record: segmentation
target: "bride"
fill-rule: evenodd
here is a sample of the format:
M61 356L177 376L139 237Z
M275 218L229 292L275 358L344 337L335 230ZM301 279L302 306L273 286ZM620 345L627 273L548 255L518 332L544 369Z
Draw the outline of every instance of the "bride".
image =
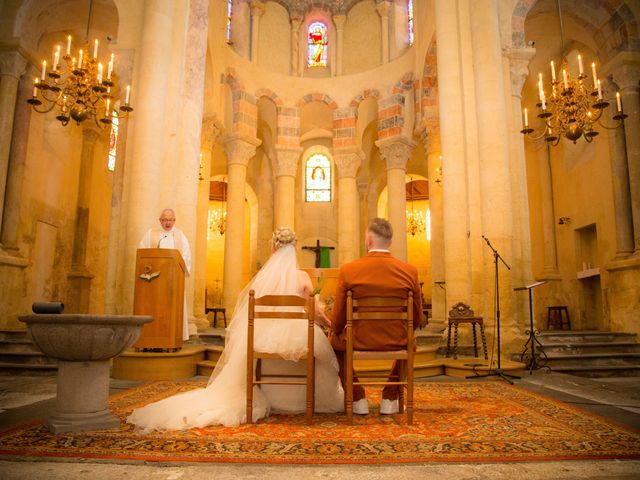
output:
M311 281L307 273L297 269L294 232L287 226L275 230L272 238L273 255L239 295L231 323L227 330L225 348L209 380L207 387L175 395L135 410L126 420L144 431L159 430L179 430L216 424L234 426L246 422L246 362L248 307L248 291L254 289L256 298L267 294L308 296L312 291ZM315 325L315 346L316 368L315 412L342 412L344 394L338 375L338 363L332 347L320 327ZM306 322L285 322L262 322L255 327L254 350L271 353L278 353L288 360L299 360L306 352ZM254 387L253 421L266 417L272 410L299 413L305 410L305 386L264 385L262 389ZM322 324L328 321L322 312L317 312L316 316Z

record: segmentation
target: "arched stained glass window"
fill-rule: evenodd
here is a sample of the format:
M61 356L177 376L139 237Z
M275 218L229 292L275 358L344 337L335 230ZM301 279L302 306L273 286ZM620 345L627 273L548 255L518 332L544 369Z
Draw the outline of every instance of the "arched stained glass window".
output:
M227 43L231 43L231 37L232 15L232 8L233 0L227 0L227 8L226 29L226 39Z
M409 45L413 45L414 41L414 11L413 0L408 0L407 6L408 22L408 35Z
M111 171L115 171L117 151L117 145L119 129L119 120L118 113L115 108L112 112L112 119L109 144L108 161L107 168Z
M321 22L312 22L308 28L308 67L316 67L327 66L327 54L328 48L327 29L326 25Z
M331 164L329 158L325 155L321 153L314 153L306 160L305 175L305 197L307 202L331 202Z

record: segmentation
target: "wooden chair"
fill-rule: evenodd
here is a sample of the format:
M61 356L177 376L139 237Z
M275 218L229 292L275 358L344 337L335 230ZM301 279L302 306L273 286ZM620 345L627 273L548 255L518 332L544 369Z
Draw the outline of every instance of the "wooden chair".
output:
M478 351L476 331L476 324L479 324L484 355L484 359L488 359L488 355L485 335L482 317L475 316L469 305L459 302L452 307L449 313L447 342L446 357L449 357L451 352L451 335L452 325L454 328L454 335L453 358L457 360L458 338L458 325L466 323L471 324L473 333L474 351L474 356L478 358Z
M311 425L314 409L315 377L314 334L315 312L313 294L306 299L293 295L269 295L256 298L254 290L249 291L248 316L246 404L247 423L253 423L253 385L306 385L306 422ZM263 374L261 368L262 359L282 359L282 356L276 353L270 353L258 352L254 350L254 332L256 320L261 319L276 319L280 321L302 320L307 322L307 353L302 359L306 360L306 374L302 375L288 374ZM273 378L268 381L264 378Z
M205 314L208 318L208 312L213 312L213 319L211 325L214 329L216 326L218 313L221 314L224 322L224 326L226 329L227 325L226 314L226 309L220 305L218 306L209 306L209 302L208 291L209 290L205 289Z
M390 297L369 297L354 299L351 291L347 291L346 329L345 372L345 411L349 422L353 422L353 385L400 385L399 408L399 413L404 413L404 389L406 388L406 402L407 424L412 426L413 420L414 336L413 313L413 292L409 290L406 298ZM401 322L406 323L406 347L402 349L390 350L354 350L354 327L359 322L367 323L367 329L376 329L376 322ZM361 361L376 360L399 361L399 377L395 380L379 380L380 375L358 373L358 377L372 380L354 382L354 364L356 360Z

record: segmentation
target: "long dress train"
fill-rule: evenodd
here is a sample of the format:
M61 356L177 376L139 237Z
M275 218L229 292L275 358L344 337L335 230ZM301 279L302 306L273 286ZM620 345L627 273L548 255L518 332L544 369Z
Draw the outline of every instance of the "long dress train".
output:
M276 251L249 284L239 295L233 317L227 332L225 349L212 374L207 387L175 395L135 410L127 418L127 422L134 424L143 431L160 430L179 430L216 424L234 426L246 422L246 357L248 293L252 288L258 297L269 294L301 295L295 250L292 245L286 245ZM316 373L315 412L337 412L343 410L344 393L338 376L338 363L330 343L320 328L316 325L314 339L315 343ZM256 327L254 345L256 350L271 353L278 353L288 360L297 360L306 353L306 322L280 322L274 320L262 322ZM303 386L272 386L254 387L254 399L253 416L254 421L269 415L270 411L303 412L305 408L305 390ZM265 370L273 367L265 365Z

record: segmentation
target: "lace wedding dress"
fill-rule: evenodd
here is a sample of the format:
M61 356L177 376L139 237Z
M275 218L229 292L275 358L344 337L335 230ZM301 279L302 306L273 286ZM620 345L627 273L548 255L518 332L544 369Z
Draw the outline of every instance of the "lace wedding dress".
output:
M246 357L248 293L253 288L257 297L269 294L292 294L301 295L294 245L285 245L276 251L244 290L239 295L233 317L227 332L225 349L212 374L207 387L172 396L133 411L126 420L144 431L159 430L179 430L216 424L234 426L246 422ZM338 374L338 363L330 343L320 328L316 324L315 337L316 376L315 403L316 412L342 412L344 395ZM288 360L299 360L306 352L306 322L281 322L273 321L262 321L256 326L254 345L256 350L271 353L278 353ZM253 421L268 416L270 411L305 412L305 386L288 386L266 385L262 389L254 387ZM297 364L275 360L281 363L291 363L292 368L305 368L301 361ZM268 371L273 366L264 365L263 370Z

